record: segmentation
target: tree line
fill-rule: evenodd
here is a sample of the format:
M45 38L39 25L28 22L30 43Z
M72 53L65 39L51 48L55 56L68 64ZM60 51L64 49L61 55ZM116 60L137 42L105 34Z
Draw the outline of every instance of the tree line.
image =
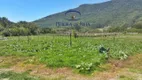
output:
M142 21L141 21L134 23L131 27L127 26L116 27L112 27L108 28L108 30L106 31L111 32L133 32L142 33Z
M5 17L0 17L0 34L4 36L20 36L35 35L41 34L52 33L53 32L51 28L42 28L31 22L21 21L20 21L16 23L10 21Z
M5 37L10 36L23 36L34 35L45 34L50 33L63 32L63 33L67 31L70 31L72 29L76 31L77 32L98 32L96 33L102 32L96 29L85 28L85 27L83 28L80 26L79 25L74 27L75 28L69 28L69 27L58 29L57 27L56 30L54 30L51 28L42 28L35 24L31 22L21 21L20 21L16 23L10 21L5 17L0 17L0 35L7 36ZM142 22L135 22L137 23L133 24L133 26L129 27L129 26L113 27L115 26L111 27L110 27L106 30L103 31L106 32L135 32L142 33Z

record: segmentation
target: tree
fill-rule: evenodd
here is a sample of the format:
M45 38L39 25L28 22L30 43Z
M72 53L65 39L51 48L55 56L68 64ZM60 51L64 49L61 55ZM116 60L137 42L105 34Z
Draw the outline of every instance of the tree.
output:
M5 28L11 27L9 26L13 23L6 18L7 17L3 17L1 18L0 19L1 25Z
M4 29L0 23L0 32L4 30Z
M30 31L31 34L35 35L39 33L39 28L37 27L38 26L32 23L27 24L30 26L28 27Z
M52 31L52 29L50 28L41 28L41 32L42 34L51 33Z
M17 23L17 25L19 28L22 27L28 29L28 35L34 35L39 34L40 31L38 26L33 23L30 23L25 21L21 21Z
M142 22L139 22L135 24L131 27L133 28L140 29L142 29Z
M51 33L52 31L53 30L49 28L45 28L43 29L39 27L35 24L31 22L21 21L20 21L17 23L12 22L7 19L6 17L2 17L2 19L0 16L0 34L1 34L5 36L22 36L33 35L37 35L41 33Z
M80 25L77 25L73 28L75 28L75 30L79 32L81 28Z
M29 34L30 34L30 33L29 29L22 27L20 27L19 30L19 35L26 36Z
M122 32L126 31L127 27L110 27L109 29L108 27L108 32Z
M11 36L11 34L8 29L5 29L2 33L3 36L8 37L6 36Z

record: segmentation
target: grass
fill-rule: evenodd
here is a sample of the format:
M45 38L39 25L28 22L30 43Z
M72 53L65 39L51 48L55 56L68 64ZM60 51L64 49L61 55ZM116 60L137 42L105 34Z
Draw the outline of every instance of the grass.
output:
M16 73L9 71L10 72L6 72L0 73L0 80L2 79L3 80L3 79L14 80L39 80L41 79L31 76L30 76L26 73Z
M142 37L133 39L128 37L115 37L117 38L112 37L108 37L104 38L100 37L101 38L95 37L89 38L85 37L79 38L72 38L72 46L70 46L69 37L55 36L47 36L44 35L40 36L30 36L30 38L29 42L27 37L9 37L8 40L4 41L0 41L0 56L22 56L33 57L34 55L34 58L31 58L29 62L33 62L36 60L47 65L47 66L52 68L65 67L70 67L76 69L80 72L83 73L87 73L87 74L94 71L95 70L97 70L100 64L104 64L107 60L106 59L106 54L103 54L99 53L99 49L100 45L104 46L106 48L110 48L110 57L114 59L119 59L124 60L122 59L127 59L128 56L140 53L142 52L142 42L140 38L142 38Z
M127 76L121 75L119 80L135 80L135 79Z
M17 73L10 71L6 72L4 72L0 73L0 80L65 80L65 77L59 76L60 77L50 78L45 78L47 79L38 77L30 76L27 72L21 73Z
M128 70L135 73L139 73L142 74L142 70L141 69L137 69L131 68Z

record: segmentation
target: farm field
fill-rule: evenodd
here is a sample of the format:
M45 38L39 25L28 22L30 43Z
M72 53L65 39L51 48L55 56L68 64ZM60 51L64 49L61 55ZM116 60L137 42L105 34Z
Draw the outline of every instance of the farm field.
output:
M75 77L82 77L82 80L98 80L98 79L96 79L91 77L104 73L105 75L104 71L108 72L112 72L125 71L127 72L127 70L138 76L132 77L126 77L129 75L120 75L119 78L115 76L115 80L136 80L141 79L141 74L142 64L140 63L142 60L140 56L141 56L142 50L142 35L140 34L135 34L133 35L123 35L104 37L85 37L73 38L72 36L72 45L70 45L70 37L66 36L46 35L22 37L23 36L17 37L8 37L7 39L3 40L0 41L0 73L0 77L3 76L7 76L7 74L14 76L19 73L14 73L17 72L20 72L19 75L23 75L18 79L24 80L26 79L29 80L41 80L40 76L41 77L46 77L41 74L34 74L37 73L42 73L43 71L43 74L50 75L54 74L53 76L49 76L48 79L47 78L44 80L56 80L69 80L65 77L71 75L78 75ZM99 51L100 47L103 47L107 49L109 48L110 49L108 53L106 52L100 53ZM5 71L8 73L2 73L3 69L11 69L15 71L15 72L10 72L8 72L12 70ZM31 77L27 76L27 75L31 74L39 77ZM73 78L73 80L79 80L79 78ZM10 78L8 79L15 80L17 79ZM35 72L37 71L38 68L40 72ZM109 52L109 56L107 55ZM127 65L131 64L131 66ZM50 77L54 77L53 79ZM108 79L106 78L106 80L110 80ZM103 80L104 79L100 79L99 80ZM61 73L62 75L59 74ZM70 76L69 79L70 80Z

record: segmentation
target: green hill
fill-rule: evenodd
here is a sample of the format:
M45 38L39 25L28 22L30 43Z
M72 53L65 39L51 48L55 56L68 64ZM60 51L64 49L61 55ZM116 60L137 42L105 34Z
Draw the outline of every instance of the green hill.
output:
M111 26L127 26L127 27L131 26L137 22L141 21L142 19L142 0L112 0L107 2L96 4L85 4L81 5L73 10L81 11L80 12L82 13L81 20L79 21L83 22L87 22L91 23L91 27L93 28ZM34 22L40 26L43 27L54 27L56 26L56 22L67 22L67 20L65 20L65 13L66 11L63 12L51 15L48 16L35 21Z

